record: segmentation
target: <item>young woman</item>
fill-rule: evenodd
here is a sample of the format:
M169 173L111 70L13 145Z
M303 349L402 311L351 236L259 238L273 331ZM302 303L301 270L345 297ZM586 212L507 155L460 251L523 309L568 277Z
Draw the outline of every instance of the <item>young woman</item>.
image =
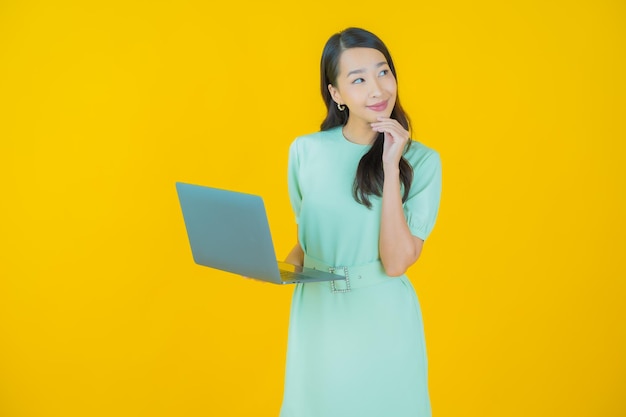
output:
M290 147L288 185L298 227L298 242L287 257L286 262L329 271L346 277L345 281L298 284L294 291L290 320L285 387L281 417L418 417L431 415L427 381L427 362L421 313L415 292L404 272L419 258L425 240L433 228L438 209L441 187L441 163L436 152L410 139L408 118L401 106L397 91L396 72L391 56L382 41L372 33L358 28L349 28L331 37L325 45L321 62L321 90L328 112L319 132L297 138Z

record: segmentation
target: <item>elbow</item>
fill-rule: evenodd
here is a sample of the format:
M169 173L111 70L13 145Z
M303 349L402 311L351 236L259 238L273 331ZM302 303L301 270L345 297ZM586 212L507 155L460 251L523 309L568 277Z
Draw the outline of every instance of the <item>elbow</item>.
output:
M409 267L411 266L413 262L411 262L407 259L408 260L397 260L393 262L388 261L386 262L383 260L382 264L386 274L391 277L398 277L404 275Z
M414 252L406 253L405 256L400 259L391 260L383 258L381 259L385 273L391 277L398 277L404 275L410 266L414 264L419 258L421 251L418 250Z
M397 266L389 266L383 265L386 275L390 276L391 277L398 277L404 275L406 271L406 268L402 268Z

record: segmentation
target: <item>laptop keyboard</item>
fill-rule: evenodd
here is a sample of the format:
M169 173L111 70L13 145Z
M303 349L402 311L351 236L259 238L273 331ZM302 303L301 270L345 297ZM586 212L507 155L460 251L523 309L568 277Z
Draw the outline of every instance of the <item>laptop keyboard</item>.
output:
M279 270L280 274L282 279L286 281L292 281L300 279L301 277L297 274L293 272L283 270Z

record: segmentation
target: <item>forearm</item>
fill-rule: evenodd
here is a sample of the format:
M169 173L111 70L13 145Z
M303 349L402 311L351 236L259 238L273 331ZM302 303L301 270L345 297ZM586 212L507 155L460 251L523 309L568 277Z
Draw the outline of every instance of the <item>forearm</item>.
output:
M304 253L299 243L297 243L292 249L285 259L285 262L294 265L302 266L304 262Z
M412 235L406 221L402 205L402 198L399 174L399 168L386 168L383 188L381 222L379 244L380 257L386 273L391 276L401 276L417 260L421 252L421 240Z

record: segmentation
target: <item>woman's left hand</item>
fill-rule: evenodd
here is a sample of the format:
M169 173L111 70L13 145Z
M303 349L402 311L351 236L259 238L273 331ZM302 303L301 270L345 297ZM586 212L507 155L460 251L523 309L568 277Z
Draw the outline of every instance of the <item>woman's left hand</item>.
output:
M385 117L378 117L378 122L371 123L371 127L375 131L384 133L383 158L383 167L387 166L397 168L409 138L409 133L397 120Z

